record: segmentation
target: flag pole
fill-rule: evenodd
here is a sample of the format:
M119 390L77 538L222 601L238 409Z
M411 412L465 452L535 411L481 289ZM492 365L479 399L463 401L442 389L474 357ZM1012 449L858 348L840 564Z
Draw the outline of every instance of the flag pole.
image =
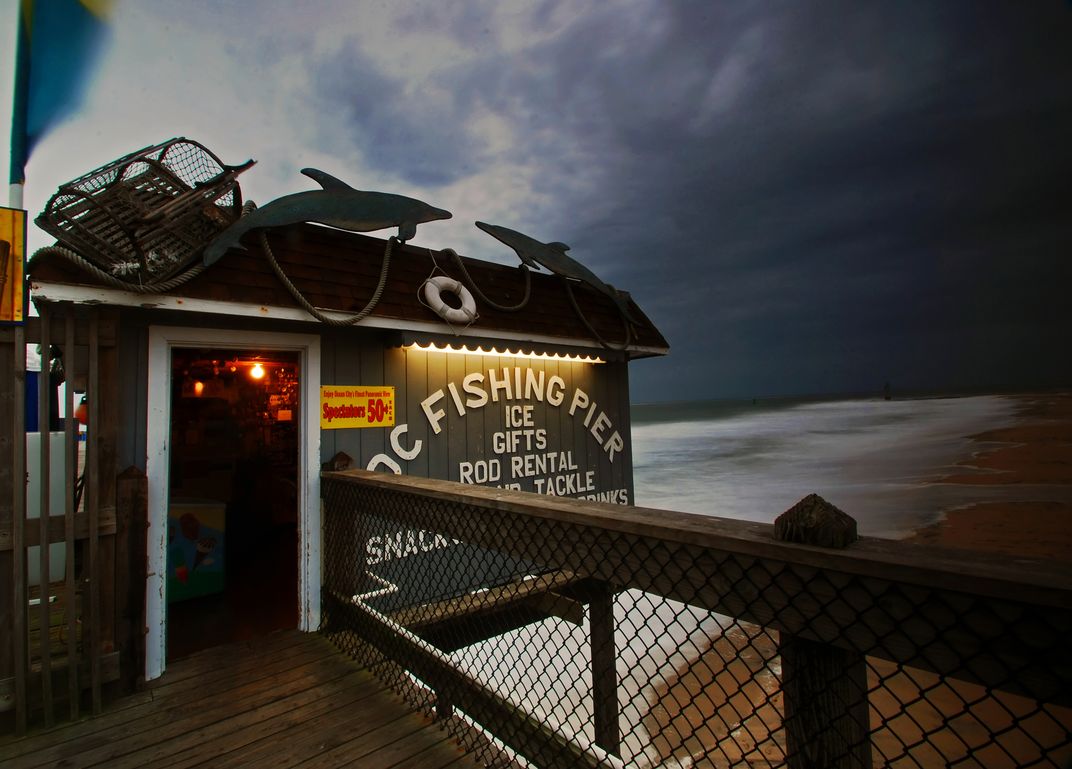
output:
M11 52L11 79L3 84L5 106L10 104L10 112L5 115L5 123L8 128L8 175L9 179L8 204L11 208L22 209L24 201L26 146L26 120L29 85L29 41L26 34L23 3L15 1L2 3L4 17L0 26L7 31L8 39L4 40L4 49Z
M0 118L0 137L6 140L0 158L0 174L8 185L3 205L20 208L15 201L22 202L18 191L12 190L10 186L15 180L11 178L10 168L14 123L14 112L17 88L18 41L20 36L21 4L18 0L0 0L0 56L4 63L0 67Z

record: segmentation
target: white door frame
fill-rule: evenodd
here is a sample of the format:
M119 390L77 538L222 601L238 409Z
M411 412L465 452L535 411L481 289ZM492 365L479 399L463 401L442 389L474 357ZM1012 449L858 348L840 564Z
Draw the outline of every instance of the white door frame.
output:
M169 450L171 415L172 366L171 353L173 349L202 347L226 349L298 351L300 360L299 479L298 509L299 559L298 563L299 629L312 632L320 626L321 549L319 393L320 389L320 337L316 335L180 327L150 326L148 345L148 391L147 398L146 471L148 482L148 525L146 604L146 648L145 679L159 678L166 666L166 595L165 591L168 499L169 495Z

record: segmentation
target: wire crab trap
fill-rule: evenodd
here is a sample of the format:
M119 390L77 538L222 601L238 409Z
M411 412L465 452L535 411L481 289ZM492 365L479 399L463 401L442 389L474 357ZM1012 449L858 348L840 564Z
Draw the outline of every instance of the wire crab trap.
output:
M237 176L256 162L252 160L238 166L225 166L215 154L197 142L180 137L126 155L59 187L35 223L83 258L125 283L147 285L162 282L184 270L214 237L240 217L242 202Z

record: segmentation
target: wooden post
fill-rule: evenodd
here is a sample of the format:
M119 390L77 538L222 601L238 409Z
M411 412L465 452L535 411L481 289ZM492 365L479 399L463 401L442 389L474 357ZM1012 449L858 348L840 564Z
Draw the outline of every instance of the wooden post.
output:
M114 311L96 309L97 363L96 392L90 396L90 409L96 408L97 458L95 465L97 478L97 517L115 513L118 469L116 465L117 427L120 420L118 397L118 351L114 335ZM98 531L97 568L92 577L95 581L97 594L94 606L97 618L98 644L97 650L102 666L105 656L118 650L123 644L123 639L118 634L117 623L126 597L117 582L118 576L125 571L118 562L129 555L117 550L117 537L115 533L102 533ZM113 686L106 692L110 698L116 694ZM105 692L101 690L96 699L102 703ZM106 683L102 669L101 685Z
M75 326L74 309L68 307L65 313L64 342L64 360L67 382L65 389L65 489L64 512L65 572L65 598L67 629L68 694L70 720L78 719L80 703L80 690L78 682L78 671L79 661L77 632L78 628L78 605L77 576L75 568L76 552L75 527L75 487L78 476L78 432L74 415L74 394L73 379L76 373Z
M791 769L868 769L872 767L866 661L862 654L783 633L780 644L787 753L787 766ZM806 497L775 520L774 533L777 540L833 548L845 548L857 539L855 520L816 494Z
M147 516L147 477L141 469L131 466L119 474L116 485L116 554L115 583L116 607L116 645L120 655L120 674L123 688L129 690L133 688L138 672L144 669L144 645L143 618L144 608Z
M26 549L25 545L26 503L25 372L26 355L25 334L22 326L16 326L14 336L14 388L12 453L13 463L12 481L13 501L12 505L13 553L13 619L12 623L15 683L15 733L20 736L26 733L28 717L28 678L29 674Z
M39 555L38 563L39 585L38 614L39 618L38 651L40 666L42 701L45 728L53 726L53 710L51 650L50 629L51 625L50 606L50 553L49 520L51 515L50 482L51 446L51 419L50 408L52 392L50 387L51 341L51 310L46 303L38 306L40 318L40 368L38 378L38 422L39 450L37 476L39 494L37 502L38 507Z
M99 525L100 501L100 436L101 428L100 411L99 340L100 334L99 311L94 309L90 315L89 330L89 369L87 383L88 413L87 428L87 448L85 494L85 506L89 529L85 572L87 581L88 603L84 612L89 621L83 631L88 634L88 641L83 643L89 658L92 714L97 715L102 711L101 692L101 632L99 546L100 542Z
M620 756L620 735L617 682L614 607L614 593L609 584L603 582L592 592L590 605L591 666L595 743L612 755Z

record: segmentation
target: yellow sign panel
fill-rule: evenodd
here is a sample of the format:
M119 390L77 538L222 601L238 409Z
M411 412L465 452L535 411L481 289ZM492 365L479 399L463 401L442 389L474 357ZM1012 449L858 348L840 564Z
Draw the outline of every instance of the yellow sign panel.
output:
M395 388L391 386L326 385L321 387L321 396L320 425L322 430L335 429L381 427L392 427L395 423Z
M22 322L24 305L24 266L26 223L26 211L0 207L0 322Z

